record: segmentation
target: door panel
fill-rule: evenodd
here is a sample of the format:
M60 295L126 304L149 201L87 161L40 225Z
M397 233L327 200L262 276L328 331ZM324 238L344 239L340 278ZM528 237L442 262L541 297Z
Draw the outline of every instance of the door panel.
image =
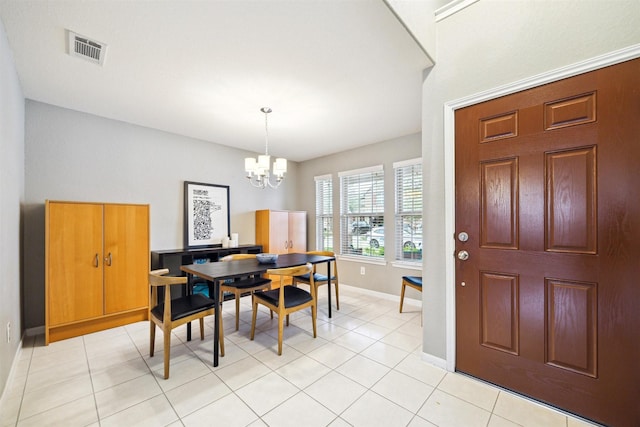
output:
M67 203L49 202L48 207L48 263L47 274L48 298L47 305L49 325L55 326L97 317L103 315L103 293L102 232L103 210L101 204Z
M104 252L105 278L105 315L148 306L149 300L148 282L149 260L149 210L147 205L126 205L106 204L105 209L105 248Z
M634 60L455 111L456 115L456 234L464 230L471 236L467 242L456 242L456 250L469 252L468 260L456 259L456 369L593 420L615 426L640 426L639 388L640 380L640 288L637 284L640 228L640 60Z
M300 211L289 212L288 224L289 242L289 253L303 253L307 251L307 247L306 232L307 228L306 221L306 212Z

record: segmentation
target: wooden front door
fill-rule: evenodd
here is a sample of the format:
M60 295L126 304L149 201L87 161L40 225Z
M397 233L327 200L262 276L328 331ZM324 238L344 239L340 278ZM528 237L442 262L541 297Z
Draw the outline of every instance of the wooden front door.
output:
M634 60L490 101L456 111L456 369L587 418L613 426L640 426L640 60ZM460 232L468 233L468 240L458 238Z

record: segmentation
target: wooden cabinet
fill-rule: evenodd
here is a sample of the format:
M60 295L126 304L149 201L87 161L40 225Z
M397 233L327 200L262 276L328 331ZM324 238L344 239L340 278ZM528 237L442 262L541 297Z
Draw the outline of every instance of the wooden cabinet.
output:
M87 203L47 201L45 207L45 339L46 343L147 319L149 298L148 283L149 261L149 205Z
M258 210L256 213L256 244L262 245L264 252L281 254L284 253L303 253L307 251L307 214L303 211L287 211L265 210Z

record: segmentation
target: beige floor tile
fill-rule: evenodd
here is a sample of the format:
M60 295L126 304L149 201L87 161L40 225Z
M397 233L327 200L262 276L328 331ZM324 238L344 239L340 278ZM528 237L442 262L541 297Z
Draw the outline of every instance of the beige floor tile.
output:
M102 391L95 393L95 397L100 418L105 418L145 401L162 393L162 391L152 373L134 379Z
M220 379L213 373L208 374L170 390L165 393L169 401L179 416L183 417L214 402L219 399L231 393L231 389Z
M567 423L567 417L559 412L550 409L526 399L507 392L500 392L497 401L494 411L496 415L521 425L525 427L530 426L561 427L565 427Z
M267 425L283 427L297 427L301 426L310 427L323 427L329 425L332 421L336 419L336 415L318 402L301 391L263 416L263 420Z
M440 368L434 366L424 361L418 356L414 354L410 354L395 367L395 370L406 374L427 384L436 387L446 374L446 371Z
M488 427L520 427L521 425L505 419L501 417L494 414L492 414L488 424Z
M456 427L460 426L471 427L482 427L486 426L489 420L491 413L474 405L457 398L441 391L435 390L431 395L427 401L418 412L417 415L440 427Z
M115 414L100 420L101 427L115 427L126 426L147 427L164 426L176 421L178 421L178 416L164 395L158 395Z
M308 356L333 369L339 366L356 355L356 353L344 347L331 342L330 342L308 353Z
M257 359L252 357L248 357L229 365L225 364L221 365L214 369L215 374L225 382L232 390L236 390L272 371L262 363L258 363Z
M275 370L290 363L304 355L294 348L288 346L284 347L281 355L278 355L277 351L270 349L266 349L255 354L254 357L271 369Z
M243 427L255 422L258 418L256 414L239 398L232 393L182 418L183 423L185 427L209 427L214 425L218 426L233 427Z
M354 331L350 331L345 334L340 336L333 341L334 343L342 346L354 352L359 353L377 341L375 339L358 333Z
M78 426L79 427L86 426L92 423L98 422L98 416L93 395L88 395L81 398L53 408L30 417L20 420L19 427L38 427L47 425L52 426L58 425L68 427Z
M411 421L408 425L407 427L438 427L434 424L433 424L426 420L416 415Z
M354 329L353 331L359 334L366 336L375 340L378 340L382 338L393 331L395 328L370 322L362 325Z
M432 393L434 388L405 374L392 370L373 386L371 390L412 412L416 413Z
M357 426L389 426L394 425L403 426L408 424L415 414L408 411L400 406L371 391L368 391L352 405L339 416L352 425Z
M492 411L495 405L498 396L498 392L495 388L460 374L454 373L448 373L438 386L438 389L482 408L488 411Z
M409 353L396 347L377 341L360 353L362 355L390 367L394 367L410 354Z
M86 360L75 360L65 363L61 363L54 369L36 370L38 371L30 372L24 385L24 391L28 393L40 389L45 389L61 382L67 381L75 377L81 376L85 376L89 374L89 369Z
M330 368L315 360L307 356L301 356L301 357L283 366L276 370L277 373L296 386L301 389L305 388L330 372Z
M317 333L318 337L331 341L343 335L349 331L349 330L333 323L329 322L325 322L317 325Z
M422 338L418 336L406 334L399 330L396 330L381 339L382 342L395 346L406 351L413 351L421 347L422 343Z
M138 377L149 374L150 371L147 365L142 358L138 357L139 358L126 361L116 365L113 365L103 369L92 371L91 376L93 384L94 392L98 392L109 388Z
M305 389L304 392L336 414L340 414L368 390L365 387L346 377L335 372L331 372Z
M161 389L165 392L174 388L178 387L195 379L209 374L211 371L207 365L194 354L192 358L176 363L171 363L170 367L169 378L164 379L164 367L163 367L153 372Z
M74 377L47 387L40 388L30 392L25 393L20 412L20 420L25 419L32 416L89 395L93 393L89 373L83 375Z
M301 391L295 386L276 373L272 372L256 380L237 390L236 394L260 416L266 413Z
M360 355L356 355L340 366L335 370L338 372L353 380L367 388L371 388L375 383L387 374L390 370L390 368L386 366Z

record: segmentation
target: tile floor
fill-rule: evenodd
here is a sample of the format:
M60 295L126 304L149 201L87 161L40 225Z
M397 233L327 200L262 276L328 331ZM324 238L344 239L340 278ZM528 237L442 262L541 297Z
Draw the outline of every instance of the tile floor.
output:
M250 298L242 298L240 331L234 331L234 303L224 304L225 339L226 353L217 368L212 367L212 318L207 320L205 340L186 341L185 329L175 330L172 338L170 379L163 380L162 336L156 339L156 356L149 358L148 322L142 322L43 346L43 336L25 338L12 378L0 408L0 426L262 426L488 426L493 427L520 426L585 426L589 424L459 374L447 372L421 360L422 331L418 303L405 302L405 313L399 314L397 298L370 294L352 287L341 286L341 311L333 311L333 319L327 317L326 287L321 288L318 318L318 338L312 339L309 310L291 316L291 325L285 329L283 356L277 357L277 323L264 312L260 312L255 341L249 340L250 322Z

